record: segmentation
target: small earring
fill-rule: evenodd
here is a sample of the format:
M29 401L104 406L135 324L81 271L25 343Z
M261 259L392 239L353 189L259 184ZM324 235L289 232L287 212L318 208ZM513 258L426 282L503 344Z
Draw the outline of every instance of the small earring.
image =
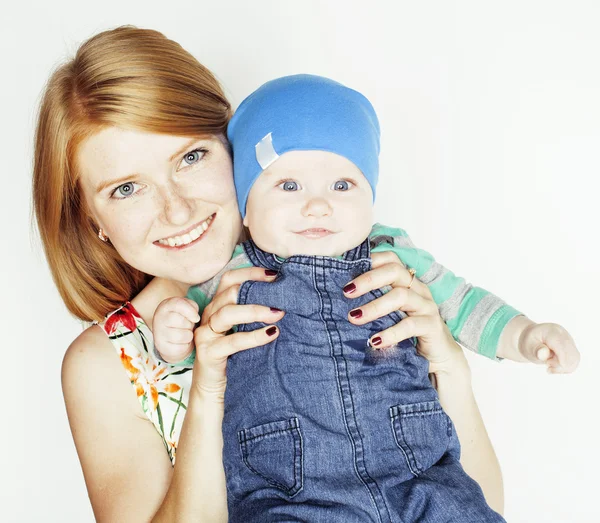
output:
M104 233L101 227L98 232L98 236L101 241L106 242L108 241L108 238Z

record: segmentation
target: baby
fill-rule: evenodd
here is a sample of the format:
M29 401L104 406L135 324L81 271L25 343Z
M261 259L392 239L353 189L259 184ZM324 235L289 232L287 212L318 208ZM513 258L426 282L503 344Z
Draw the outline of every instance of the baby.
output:
M516 360L547 361L551 369L573 370L579 355L569 335L558 325L533 323L493 294L466 283L412 244L404 230L371 224L378 173L379 123L370 102L361 94L326 78L300 74L268 82L243 101L227 129L234 156L234 177L240 211L253 239L237 247L229 264L214 279L189 289L188 296L203 310L210 301L225 270L254 265L276 272L275 282L245 282L240 289L237 303L264 305L285 311L278 339L260 350L242 351L228 358L223 435L230 521L263 521L278 518L313 521L426 521L495 522L504 520L487 506L478 485L466 475L459 463L459 444L450 419L442 410L428 376L428 362L416 352L414 340L408 339L384 351L374 350L383 344L379 333L401 321L405 314L396 312L362 327L349 323L346 318L385 291L372 292L351 301L347 283L371 268L370 252L392 251L428 285L444 319L456 340L471 350L492 358L498 355ZM176 300L167 300L157 310L154 320L155 346L162 360L187 365L193 362L193 347L172 342L164 326L168 315L175 312ZM239 325L241 331L253 330L263 324Z

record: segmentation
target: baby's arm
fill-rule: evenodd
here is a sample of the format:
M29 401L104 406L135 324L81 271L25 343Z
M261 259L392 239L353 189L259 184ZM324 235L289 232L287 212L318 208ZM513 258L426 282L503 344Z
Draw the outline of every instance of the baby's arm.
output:
M536 323L524 316L518 316L510 320L500 337L497 353L497 357L523 362L545 363L549 373L566 373L573 372L578 366L580 359L580 355L571 336L562 326L552 323Z
M563 327L553 324L536 324L492 293L468 283L437 262L432 255L421 249L416 248L405 231L376 224L370 238L390 238L389 242L379 242L372 252L392 250L406 266L416 270L416 275L423 283L427 284L444 320L456 341L469 350L491 358L505 358L517 361L547 362L549 372L570 372L576 368L579 360L579 354L570 336Z

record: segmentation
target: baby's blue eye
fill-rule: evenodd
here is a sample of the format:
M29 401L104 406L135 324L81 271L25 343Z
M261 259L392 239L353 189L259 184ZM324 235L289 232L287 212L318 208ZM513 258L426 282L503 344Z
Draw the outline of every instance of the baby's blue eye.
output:
M297 182L293 181L286 181L281 184L282 189L285 191L294 191L298 190L298 186Z
M344 180L338 180L332 186L333 190L338 191L346 191L350 189L352 185L352 183L348 181Z

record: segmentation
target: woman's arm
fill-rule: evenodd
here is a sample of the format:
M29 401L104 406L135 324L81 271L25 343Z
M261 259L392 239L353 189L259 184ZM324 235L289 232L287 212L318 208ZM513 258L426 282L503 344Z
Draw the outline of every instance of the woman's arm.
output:
M172 466L158 433L143 411L112 344L99 327L95 326L86 330L71 344L63 360L62 373L62 387L69 421L96 521L101 522L149 522L158 509L171 480Z
M447 341L455 347L448 347L451 355L447 361L438 365L432 380L438 392L440 403L453 422L461 445L461 463L465 471L479 484L490 507L498 513L503 514L504 508L504 494L501 470L490 439L487 432L473 393L470 368L462 350L455 342Z
M358 318L348 317L349 321L356 324L364 324L397 310L403 310L408 316L398 324L374 335L371 339L372 346L383 349L414 336L418 337L417 349L430 363L430 372L442 406L454 423L461 445L461 463L468 474L480 484L489 505L499 513L503 513L503 486L500 468L473 394L469 367L461 347L456 343L444 322L427 286L412 276L392 252L372 254L372 270L356 278L343 289L348 298L358 297L372 290L391 285L391 292L361 307L362 315Z
M192 391L180 437L176 463L172 478L163 503L151 522L226 522L227 514L225 479L222 461L222 451L223 445L221 429L223 416L223 405L212 398L198 394Z
M227 521L227 500L222 458L222 434L223 400L226 383L225 367L228 356L238 351L261 346L277 338L279 331L269 336L265 332L270 326L250 332L238 333L227 336L217 335L205 325L207 317L203 316L203 325L196 330L197 353L187 409L178 444L176 464L172 467L159 434L144 414L112 345L98 326L90 327L71 344L63 360L62 383L68 417L96 520L100 522L214 522ZM284 315L273 314L268 307L235 305L238 284L249 279L271 281L262 270L253 268L232 271L224 276L210 313L217 317L210 324L220 332L228 331L233 325L252 322L274 323ZM142 308L147 316L152 314L147 301ZM165 297L162 293L155 301L156 305Z

